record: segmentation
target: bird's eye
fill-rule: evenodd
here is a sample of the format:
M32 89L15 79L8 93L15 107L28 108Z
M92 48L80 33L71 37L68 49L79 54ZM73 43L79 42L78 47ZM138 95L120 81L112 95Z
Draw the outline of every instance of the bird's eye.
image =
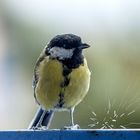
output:
M51 50L47 47L45 51L45 53L46 55L50 55L49 50Z

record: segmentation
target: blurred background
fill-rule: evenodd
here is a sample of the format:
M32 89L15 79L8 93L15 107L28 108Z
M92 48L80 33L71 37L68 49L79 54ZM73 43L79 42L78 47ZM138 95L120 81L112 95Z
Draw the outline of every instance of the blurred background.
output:
M44 47L56 34L71 33L81 36L82 40L92 46L91 48L85 51L89 66L92 73L91 78L91 83L89 92L85 99L76 108L74 116L75 122L83 128L140 128L140 19L139 12L140 14L139 0L69 0L21 0L1 0L0 3L0 130L13 129L26 129L33 117L38 107L35 102L33 97L32 82L33 69L37 58ZM61 128L65 125L69 124L69 112L56 112L50 128Z

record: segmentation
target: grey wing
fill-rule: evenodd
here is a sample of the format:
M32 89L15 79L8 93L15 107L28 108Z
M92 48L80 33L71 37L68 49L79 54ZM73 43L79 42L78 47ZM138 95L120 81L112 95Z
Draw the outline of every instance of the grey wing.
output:
M36 86L38 82L38 78L39 80L38 75L35 70L34 72L32 84L34 95L34 96L36 103L40 105L37 99L35 92Z
M37 99L35 92L37 84L39 80L38 67L39 67L41 62L44 60L45 56L43 55L39 57L37 61L34 69L34 73L33 78L32 85L34 93L34 95L35 101L38 102L36 103L40 105Z

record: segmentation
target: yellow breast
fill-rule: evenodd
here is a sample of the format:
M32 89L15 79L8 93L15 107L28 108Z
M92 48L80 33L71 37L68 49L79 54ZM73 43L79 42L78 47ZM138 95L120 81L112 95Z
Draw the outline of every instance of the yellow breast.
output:
M74 69L72 69L72 72L68 75L69 79L69 85L63 88L62 89L61 85L64 80L63 71L63 64L56 60L51 60L46 57L47 58L43 60L40 65L37 72L39 76L39 80L36 86L35 93L38 101L42 106L48 110L49 109L51 109L58 108L58 104L60 100L60 92L63 92L63 100L64 104L63 104L62 108L69 108L77 105L85 96L89 88L90 78L90 72L88 68L86 60L84 60L84 65L82 65L78 68Z

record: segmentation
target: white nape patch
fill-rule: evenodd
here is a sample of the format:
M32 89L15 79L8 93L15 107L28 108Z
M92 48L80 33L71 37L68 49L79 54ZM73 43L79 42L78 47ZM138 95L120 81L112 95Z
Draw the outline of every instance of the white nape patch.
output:
M58 59L63 60L67 58L71 58L73 54L74 48L72 49L67 49L59 47L56 46L56 47L51 48L49 51L51 57L54 58L60 58Z

